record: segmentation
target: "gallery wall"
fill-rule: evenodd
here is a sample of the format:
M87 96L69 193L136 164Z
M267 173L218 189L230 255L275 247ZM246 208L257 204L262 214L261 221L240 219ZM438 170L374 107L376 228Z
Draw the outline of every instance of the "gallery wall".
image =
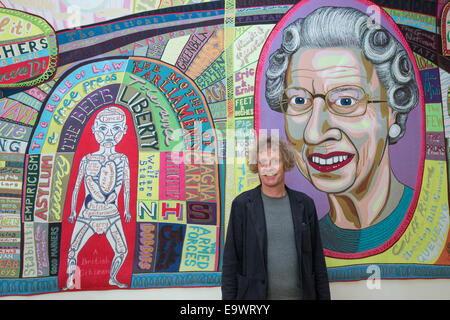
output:
M450 259L448 198L450 47L450 6L443 1L346 0L333 5L321 0L132 1L2 0L0 18L0 297L66 297L95 292L95 296L178 299L220 299L223 248L233 198L259 184L258 176L249 171L247 157L254 138L262 132L276 135L292 143L298 165L287 174L287 185L311 196L316 204L333 299L368 298L449 298ZM328 105L322 110L292 104L291 87L305 95L319 92ZM311 84L300 75L294 80L295 68L337 68L327 73L316 73ZM333 97L350 86L355 104L346 107ZM341 72L353 63L359 73L352 78Z

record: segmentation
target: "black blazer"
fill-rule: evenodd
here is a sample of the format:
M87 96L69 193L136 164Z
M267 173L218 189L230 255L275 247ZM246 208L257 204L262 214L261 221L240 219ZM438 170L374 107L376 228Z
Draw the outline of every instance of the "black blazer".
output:
M267 288L266 273L267 245L267 236L263 204L260 185L254 189L242 193L234 199L231 210L223 256L222 279L222 296L223 300L242 299L266 299ZM298 259L301 270L301 278L303 294L303 299L330 299L330 292L327 272L323 250L320 236L318 220L313 200L305 194L286 187L291 205Z

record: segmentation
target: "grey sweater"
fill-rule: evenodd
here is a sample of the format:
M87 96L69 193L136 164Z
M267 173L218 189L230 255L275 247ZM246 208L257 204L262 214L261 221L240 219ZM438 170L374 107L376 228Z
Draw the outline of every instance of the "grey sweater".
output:
M263 200L266 223L267 235L267 270L268 286L267 299L273 300L280 299L302 299L301 292L300 269L296 250L294 230L291 209L288 194L280 198L267 196L261 191Z

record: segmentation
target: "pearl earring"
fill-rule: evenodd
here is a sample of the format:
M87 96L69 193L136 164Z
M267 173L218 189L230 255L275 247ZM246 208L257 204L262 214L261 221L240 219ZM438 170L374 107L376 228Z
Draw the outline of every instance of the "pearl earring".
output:
M391 138L395 138L400 134L401 130L400 126L398 124L394 123L390 128L389 131L389 137Z

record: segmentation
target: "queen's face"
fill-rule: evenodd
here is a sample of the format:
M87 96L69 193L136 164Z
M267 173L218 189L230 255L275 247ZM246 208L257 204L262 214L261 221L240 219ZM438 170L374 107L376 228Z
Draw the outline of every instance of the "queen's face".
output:
M385 98L385 90L381 85L375 70L370 62L363 57L360 50L344 48L326 48L324 49L306 49L300 50L292 56L287 72L285 92L290 96L289 104L295 111L285 113L285 122L287 137L294 144L298 166L303 175L319 190L329 193L339 193L359 188L368 189L387 151L389 126L395 122L395 112L384 102ZM298 92L308 92L312 104L310 108L301 108L306 100Z

